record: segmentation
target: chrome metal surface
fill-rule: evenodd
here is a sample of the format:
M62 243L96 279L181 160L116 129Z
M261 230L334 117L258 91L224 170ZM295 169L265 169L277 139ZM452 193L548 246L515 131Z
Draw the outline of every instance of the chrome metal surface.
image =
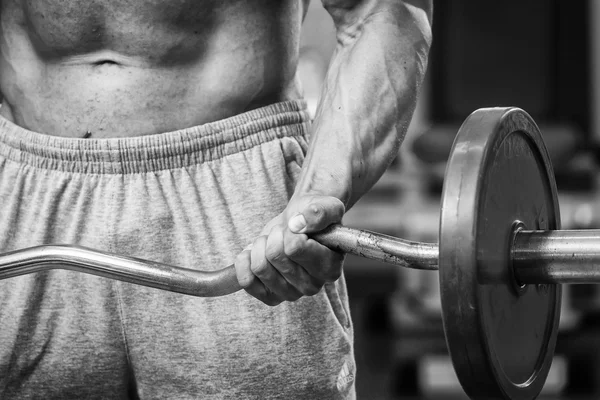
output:
M41 246L0 254L0 280L26 274L54 269L63 269L72 270L179 293L202 297L210 297L221 296L233 293L241 289L238 284L234 269L230 267L212 272L206 272L172 266L130 257L120 256L78 246L62 245Z
M117 255L73 245L46 245L0 254L0 280L21 275L53 269L67 269L174 292L202 297L212 297L230 294L241 289L238 283L233 265L217 271L201 271L172 266L151 261ZM412 242L366 231L361 231L335 225L313 236L314 239L333 249L372 259L410 268L433 270L437 269L438 246L435 244Z
M136 258L117 255L73 245L45 245L0 254L0 280L22 275L53 269L67 269L174 292L202 297L210 297L226 295L240 290L233 265L214 271L201 271L173 266ZM600 283L600 230L561 230L541 231L521 230L515 234L514 245L511 252L515 277L520 284ZM353 229L339 225L334 225L312 237L320 243L335 250L407 268L426 270L438 270L438 244L414 242L372 232Z
M352 254L365 258L384 262L406 268L426 270L437 270L439 249L437 244L410 241L368 231L354 229L338 225L332 225L323 231L310 236L320 243L334 250Z
M534 231L528 230L523 230L516 233L512 252L513 266L516 279L524 284L569 283L600 283L600 230L568 230L546 231L538 230Z

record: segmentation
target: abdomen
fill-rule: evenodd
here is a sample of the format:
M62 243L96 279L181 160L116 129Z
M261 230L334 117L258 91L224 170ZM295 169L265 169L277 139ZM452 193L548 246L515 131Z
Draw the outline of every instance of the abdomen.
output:
M3 58L0 62L0 87L17 123L28 129L64 136L78 136L87 130L100 132L102 136L138 135L182 128L227 117L262 103L295 95L294 79L298 49L298 39L302 14L299 0L277 1L258 0L251 2L203 0L141 0L130 2L119 0L61 1L5 0L2 11L5 40L1 43Z

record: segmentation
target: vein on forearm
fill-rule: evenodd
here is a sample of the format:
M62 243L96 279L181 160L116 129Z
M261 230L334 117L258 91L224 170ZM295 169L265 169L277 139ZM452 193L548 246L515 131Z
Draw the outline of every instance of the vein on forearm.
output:
M313 127L311 143L297 192L316 192L339 197L349 208L379 179L396 154L406 132L416 104L416 98L427 64L427 56L431 40L428 14L397 0L331 0L323 2L336 24L338 44L330 64Z

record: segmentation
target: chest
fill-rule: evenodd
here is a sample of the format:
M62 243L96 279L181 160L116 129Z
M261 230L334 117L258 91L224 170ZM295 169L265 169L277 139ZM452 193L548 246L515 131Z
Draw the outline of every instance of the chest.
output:
M132 23L136 22L159 23L188 26L203 22L224 8L230 7L240 1L228 0L221 1L215 0L87 0L83 1L77 0L20 0L27 17L39 23L45 22L50 25L59 24L66 28L88 24Z
M221 19L229 14L233 17L242 2L230 0L52 0L8 0L7 3L13 2L22 16L23 22L35 43L42 51L50 52L58 56L67 55L71 52L86 52L122 46L151 48L162 44L171 45L179 40L202 37L215 30Z

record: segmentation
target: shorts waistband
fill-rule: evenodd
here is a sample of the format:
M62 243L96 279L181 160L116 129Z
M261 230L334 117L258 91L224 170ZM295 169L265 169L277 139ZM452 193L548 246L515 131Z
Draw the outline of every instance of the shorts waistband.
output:
M105 174L126 174L139 173L184 167L218 159L228 155L240 152L269 141L285 137L306 136L310 120L304 100L294 100L279 103L256 109L222 120L166 133L132 137L99 139L67 138L48 135L27 130L0 116L0 157L39 168L78 173Z

